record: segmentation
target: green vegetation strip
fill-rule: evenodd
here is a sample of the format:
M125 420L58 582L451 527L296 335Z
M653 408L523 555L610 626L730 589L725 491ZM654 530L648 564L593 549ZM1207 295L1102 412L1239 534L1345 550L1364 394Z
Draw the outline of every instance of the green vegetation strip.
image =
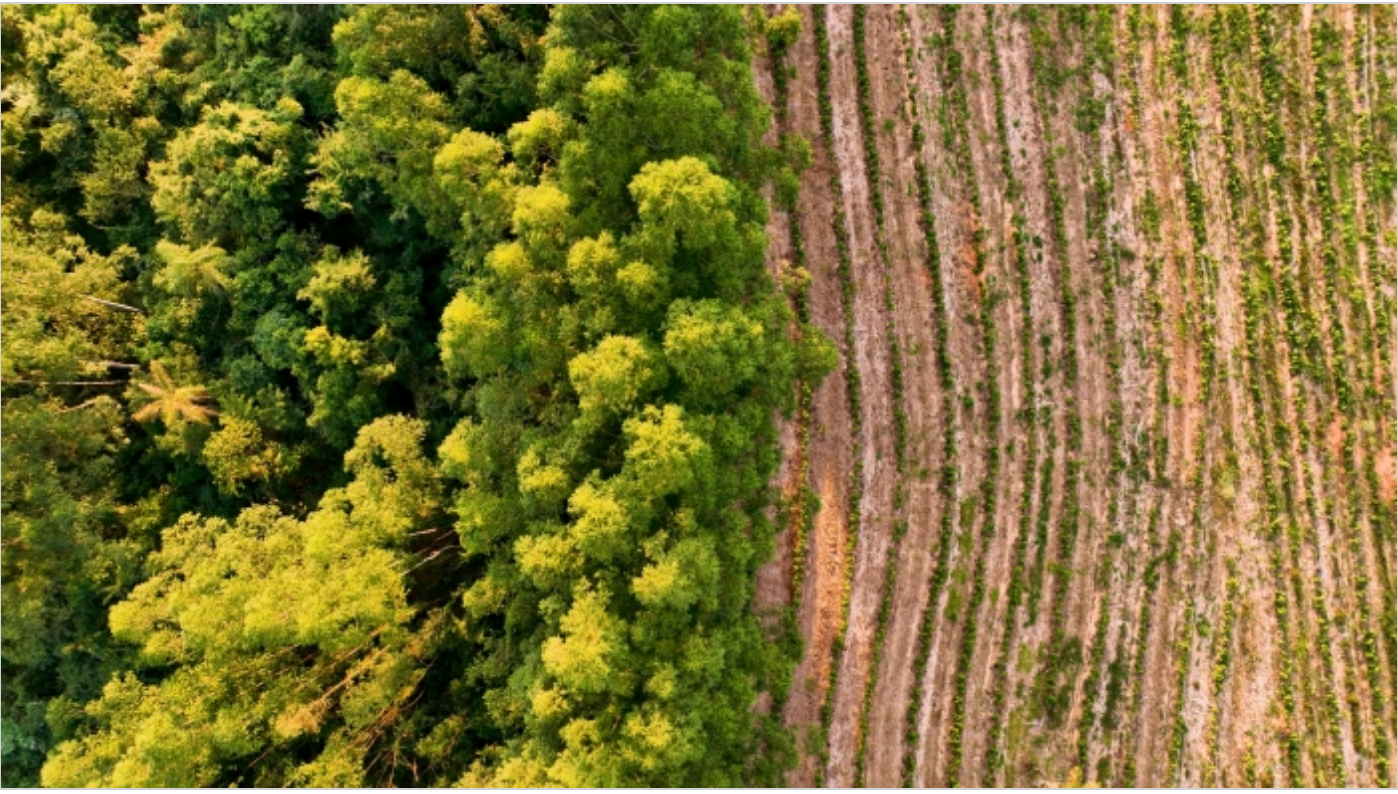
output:
M1060 519L1055 565L1051 565L1056 586L1052 592L1049 644L1040 658L1045 662L1034 683L1031 697L1038 715L1056 727L1066 715L1075 689L1076 670L1082 663L1082 641L1066 630L1066 602L1081 519L1082 442L1083 430L1078 406L1077 295L1073 288L1064 199L1058 175L1057 152L1051 109L1072 73L1058 59L1062 53L1056 38L1060 33L1051 28L1047 12L1042 8L1026 7L1021 10L1029 29L1034 79L1033 93L1045 150L1045 179L1053 242L1058 265L1061 352L1067 452L1062 515Z

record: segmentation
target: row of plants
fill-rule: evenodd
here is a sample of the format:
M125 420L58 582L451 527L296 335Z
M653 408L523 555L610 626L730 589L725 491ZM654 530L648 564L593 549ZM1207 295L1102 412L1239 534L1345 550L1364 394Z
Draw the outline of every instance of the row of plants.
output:
M1351 530L1351 557L1367 571L1368 557L1363 542L1363 513L1368 512L1370 535L1380 559L1386 560L1385 539L1391 541L1398 517L1382 497L1375 465L1380 458L1378 434L1364 430L1392 415L1391 389L1376 386L1391 379L1392 302L1386 290L1376 288L1379 278L1391 284L1392 268L1377 252L1372 231L1390 203L1392 165L1385 165L1380 172L1370 168L1375 149L1369 117L1396 119L1391 72L1393 55L1384 48L1394 44L1392 9L1377 9L1388 18L1379 28L1376 58L1389 64L1375 71L1379 88L1373 113L1359 111L1345 74L1349 71L1339 27L1324 17L1312 29L1311 55L1315 65L1315 107L1312 120L1318 144L1332 143L1336 154L1330 169L1311 161L1317 172L1316 188L1321 205L1322 229L1332 233L1323 252L1327 266L1327 306L1340 326L1336 293L1342 282L1350 310L1351 325L1357 332L1357 349L1349 348L1343 327L1331 334L1340 346L1336 356L1337 378L1348 384L1340 369L1347 362L1353 362L1357 389L1345 389L1350 401L1339 406L1344 415L1341 446L1344 495L1336 498L1344 515L1341 523ZM1390 742L1382 686L1374 690L1374 756L1379 780L1389 781ZM1385 644L1398 644L1395 628L1394 586L1388 566L1379 565L1382 610L1379 621ZM1365 63L1369 26L1358 24L1351 53L1356 64ZM1392 654L1384 677L1379 659L1365 658L1372 678L1393 679ZM1379 135L1386 142L1389 160L1393 158L1393 132L1384 129ZM1366 202L1364 223L1356 221L1361 191ZM1364 479L1353 471L1357 445ZM1356 580L1356 593L1366 614L1369 606ZM1332 109L1325 119L1320 118L1322 108ZM1369 299L1378 306L1371 318ZM1354 436L1362 436L1362 444L1356 445ZM1338 185L1328 184L1332 174Z
M1282 150L1286 168L1276 168L1262 186L1265 204L1271 205L1281 234L1281 257L1276 261L1274 278L1285 319L1286 362L1274 362L1272 394L1276 446L1289 464L1282 468L1282 485L1287 511L1274 535L1281 549L1275 552L1274 574L1281 583L1284 569L1297 619L1287 629L1292 635L1286 663L1293 673L1282 692L1293 721L1284 745L1292 782L1303 780L1302 736L1311 734L1308 725L1318 722L1316 683L1310 669L1314 662L1304 607L1308 604L1301 552L1303 531L1315 525L1314 501L1306 482L1307 464L1314 441L1309 414L1309 396L1315 390L1329 390L1328 369L1324 365L1325 350L1309 300L1310 286L1322 280L1311 266L1309 246L1304 245L1307 234L1307 214L1295 210L1306 202L1302 167L1295 157L1285 157L1291 145L1287 127L1297 126L1300 91L1296 82L1283 81L1275 64L1295 61L1296 54L1284 48L1290 38L1270 9L1254 17L1254 29L1260 55L1258 72L1262 93L1277 102L1262 118L1269 159ZM1323 767L1316 756L1316 742L1309 743L1314 770ZM1298 232L1303 245L1294 246L1289 238L1292 228ZM1332 661L1325 657L1319 662L1323 676ZM1290 382L1290 406L1285 400Z
M1187 600L1179 639L1175 643L1176 657L1174 663L1175 685L1176 699L1182 705L1177 711L1171 727L1169 747L1168 773L1167 782L1176 786L1183 759L1183 750L1188 726L1182 706L1188 695L1188 678L1196 621L1195 607L1192 600Z
M1398 30L1392 6L1363 6L1356 11L1365 18L1365 53L1371 53L1369 109L1360 122L1364 128L1361 146L1363 192L1367 202L1374 202L1376 209L1367 212L1362 234L1369 274L1369 294L1377 305L1373 313L1374 336L1381 342L1375 345L1385 385L1393 382L1394 297L1385 289L1398 277L1392 258L1383 256L1380 241L1380 217L1392 217L1394 192L1398 184L1398 163L1394 153L1398 126L1398 94L1394 80ZM1394 747L1383 727L1394 724L1385 707L1393 704L1378 685L1378 645L1371 632L1365 639L1365 654L1374 707L1375 753L1381 785L1392 785L1392 772L1388 761ZM1393 501L1385 501L1374 465L1364 465L1369 488L1371 537L1379 560L1391 560L1392 549L1398 536L1398 518ZM1385 578L1383 611L1381 622L1388 663L1386 681L1394 680L1395 652L1391 649L1398 645L1398 615L1392 571L1387 565L1379 565L1380 576ZM1376 389L1375 415L1393 417L1395 396L1392 386ZM1368 460L1376 461L1377 433L1369 436ZM1391 253L1394 237L1391 228L1383 244ZM1391 552L1384 555L1385 539Z
M1128 679L1130 683L1127 730L1122 743L1128 750L1122 774L1122 787L1135 788L1137 781L1137 772L1133 747L1136 727L1141 711L1144 693L1143 685L1148 643L1153 624L1153 610L1151 609L1160 578L1159 568L1170 561L1168 554L1152 555L1143 567L1143 590L1135 622L1136 634ZM1146 523L1146 541L1152 548L1158 535L1162 509L1160 502L1156 500L1151 506Z
M913 689L905 719L905 749L903 767L903 782L906 787L915 785L917 749L921 739L919 717L925 691L922 685L931 653L931 641L937 621L938 605L947 582L957 512L952 507L955 501L957 466L955 388L948 345L949 334L940 248L932 205L932 183L925 153L927 142L922 121L921 98L915 65L918 59L910 34L911 23L905 7L899 6L899 24L908 88L911 94L910 109L916 181L920 212L919 223L927 252L926 266L931 283L934 344L933 355L942 397L943 461L938 477L938 493L943 503L935 545L935 561L928 586L928 596L919 624L919 631L914 653Z
M1220 405L1218 400L1232 398L1225 388L1220 396L1216 388L1219 378L1230 379L1232 370L1219 367L1217 345L1217 294L1220 264L1211 253L1207 220L1209 209L1200 174L1202 154L1199 144L1201 125L1188 98L1197 87L1192 81L1189 55L1195 48L1191 38L1196 26L1190 11L1180 6L1172 6L1169 13L1169 78L1173 80L1172 90L1176 93L1176 129L1173 141L1184 186L1185 218L1189 227L1190 255L1195 267L1190 271L1193 299L1186 304L1186 316L1192 316L1192 326L1200 347L1201 379L1199 402L1205 416L1234 409L1232 404ZM1207 533L1213 522L1205 520L1204 507L1214 494L1213 459L1207 452L1207 431L1199 436L1191 487L1194 499L1190 527L1194 534ZM1178 773L1187 731L1185 716L1186 699L1181 689L1170 746L1172 776ZM1234 454L1231 427L1225 423L1221 430L1222 442L1213 455L1227 457ZM1192 650L1191 637L1182 638L1185 665ZM1191 548L1199 544L1197 538L1190 542Z
M1208 252L1207 206L1198 166L1199 153L1198 142L1200 127L1189 100L1191 86L1188 54L1190 50L1189 34L1192 28L1189 12L1183 5L1170 6L1170 41L1169 60L1178 98L1176 102L1177 129L1174 141L1182 173L1186 206L1186 218L1189 225L1193 259L1196 267L1194 275L1199 304L1187 303L1186 310L1191 313L1198 312L1196 331L1202 353L1202 401L1207 407L1217 375L1217 345L1215 296L1217 276L1217 264Z
M1175 661L1175 672L1178 677L1175 708L1168 749L1167 781L1172 785L1179 785L1188 731L1186 712L1188 671L1193 657L1195 636L1199 623L1204 619L1196 613L1195 597L1183 587L1178 595L1186 602L1184 619L1179 637L1175 645L1178 656ZM1198 561L1202 555L1192 554L1198 533L1204 522L1204 497L1210 484L1208 478L1207 451L1210 445L1208 433L1201 432L1197 435L1192 462L1192 473L1185 493L1194 495L1190 516L1187 525L1189 538L1180 538L1180 529L1171 532L1172 561L1178 561L1181 550L1186 561ZM1171 567L1172 575L1179 569Z
M1344 78L1345 60L1339 32L1331 21L1322 17L1312 26L1309 52L1312 68L1311 144L1333 153L1330 164L1313 159L1307 164L1311 177L1310 187L1320 215L1324 308L1329 324L1336 418L1343 436L1342 448L1354 449L1351 438L1360 412L1353 392L1348 364L1363 378L1372 357L1353 354L1339 303L1340 284L1347 285L1346 294L1356 294L1357 237L1353 234L1355 203L1351 182L1355 147L1350 136L1337 133L1350 125L1348 89ZM1325 713L1333 739L1327 784L1345 786L1343 717L1332 652L1329 608L1322 578L1313 577L1312 599L1317 628L1317 648L1327 663L1323 685ZM1312 475L1319 486L1331 481L1334 494L1324 500L1323 513L1332 533L1348 529L1353 534L1351 514L1338 505L1347 504L1354 495L1355 482L1335 475L1324 479ZM1338 474L1328 447L1322 443L1318 448L1324 474ZM1364 337L1362 292L1359 304L1349 303L1350 317ZM1311 533L1313 551L1318 561L1332 544L1322 544L1318 532ZM1322 511L1310 506L1316 523L1322 521ZM1352 710L1348 714L1352 724L1358 722ZM1353 675L1346 680L1353 690Z
M1306 299L1304 310L1310 313L1317 282L1325 300L1319 313L1330 318L1330 351L1320 344L1322 359L1328 353L1334 368L1326 370L1329 386L1341 415L1349 417L1352 407L1345 361L1351 358L1335 291L1340 276L1338 254L1334 246L1335 222L1328 167L1315 159L1305 163L1300 163L1288 182L1294 205L1303 207L1313 202L1319 207L1323 269L1313 267L1311 246L1303 245L1298 252L1306 281L1302 292ZM1308 690L1308 704L1317 715L1312 719L1329 724L1332 743L1330 773L1342 782L1345 768L1340 753L1344 741L1337 698L1333 656L1328 652L1330 645L1328 611L1319 578L1314 578L1311 600L1315 610L1315 637L1307 642L1324 650L1320 656L1321 678L1318 692ZM1314 451L1324 447L1315 443L1313 426L1323 423L1333 410L1319 393L1312 402L1306 399L1310 390L1303 389L1298 374L1292 369L1293 393L1301 450L1313 482L1318 481L1312 460ZM1316 140L1301 145L1317 146L1334 137L1329 123L1304 110L1308 95L1296 89L1285 94L1300 140L1309 128ZM1303 483L1305 515L1316 529L1307 533L1316 558L1324 553L1318 534L1322 513L1316 506L1314 492ZM1328 112L1323 60L1311 64L1315 67L1313 101ZM1300 62L1315 50L1300 43L1299 32L1283 38L1290 61ZM1292 544L1293 583L1299 598L1305 598L1306 578L1302 576L1298 544ZM1300 213L1302 240L1306 239L1307 213ZM1299 18L1289 20L1292 31L1301 30ZM1318 760L1313 765L1323 777L1326 765ZM1336 150L1337 165L1343 167L1344 153ZM1312 179L1304 179L1306 171L1311 171ZM1346 423L1340 419L1342 434Z
M840 616L835 632L831 663L822 707L821 736L827 737L833 712L834 692L844 651L855 554L861 521L860 512L864 488L863 457L865 438L863 434L861 384L857 363L854 310L855 290L842 183L839 167L832 167L830 179L831 198L834 209L832 223L839 260L838 266L844 321L844 363L851 432L854 441L853 462L846 505L847 531L842 570ZM817 56L817 91L822 137L826 152L833 162L836 152L833 127L834 113L830 87L831 61L825 5L811 8ZM825 763L817 767L816 786L823 785Z
M1295 321L1298 314L1297 295L1284 257L1279 278L1269 268L1261 217L1265 211L1246 203L1247 187L1236 164L1241 161L1240 142L1234 132L1235 119L1262 119L1260 150L1285 151L1285 140L1275 109L1265 115L1244 104L1241 115L1235 109L1245 88L1239 81L1246 73L1228 69L1237 59L1222 53L1250 52L1252 37L1247 12L1230 10L1211 19L1208 33L1214 52L1212 70L1223 100L1224 133L1222 137L1228 172L1229 215L1243 230L1250 249L1244 253L1243 299L1245 343L1246 385L1261 432L1257 433L1266 502L1264 514L1267 533L1274 540L1274 566L1281 558L1275 544L1284 545L1290 559L1289 577L1277 579L1279 586L1277 617L1284 634L1289 633L1289 618L1284 607L1288 584L1304 604L1305 583L1300 575L1298 514L1292 496L1294 466L1278 465L1279 483L1273 473L1275 449L1288 457L1292 446L1283 392L1277 379L1275 347L1266 335L1280 281L1281 302L1288 315L1287 332L1293 345L1284 365L1297 379L1307 365L1296 353L1297 327L1304 328L1308 320ZM1290 727L1281 738L1292 780L1299 779L1299 756L1293 712L1292 678L1293 654L1302 652L1299 643L1294 651L1284 641L1279 650L1282 668L1279 696ZM1263 55L1259 60L1259 81L1266 94L1266 82L1275 79L1276 48L1268 49L1264 35ZM1322 689L1335 692L1333 663L1328 654L1322 654ZM1307 416L1303 385L1298 379L1291 407L1298 418ZM1320 520L1313 494L1302 485L1306 515L1313 522ZM1313 446L1310 428L1304 425L1297 433L1303 460ZM1271 190L1278 187L1277 180L1263 180L1258 196L1263 202L1272 201ZM1341 744L1336 708L1328 707L1335 748ZM1328 647L1328 621L1322 612L1317 642ZM1304 620L1295 642L1307 643ZM1283 254L1289 258L1289 240L1283 240ZM1301 675L1304 687L1309 687L1310 676ZM1291 222L1288 214L1280 224Z
M1387 6L1361 6L1355 10L1364 22L1359 27L1364 35L1355 37L1364 46L1355 57L1356 63L1372 63L1366 71L1366 110L1359 116L1361 175L1365 202L1391 214L1394 190L1398 185L1398 162L1394 155L1398 124L1398 94L1394 81L1398 28L1394 19L1395 10ZM1382 257L1380 243L1380 211L1366 212L1361 234L1368 267L1369 294L1376 304L1373 314L1374 335L1384 343L1375 346L1382 371L1390 380L1394 365L1390 341L1394 335L1394 298L1383 289L1394 282L1396 269L1390 257ZM1386 416L1394 415L1394 391L1390 388L1377 389L1376 412ZM1389 526L1390 541L1396 530ZM1393 243L1390 237L1387 243L1390 251Z
M818 495L809 487L809 445L811 430L811 402L814 385L802 379L797 382L797 404L795 418L797 441L792 478L799 488L788 506L786 525L792 536L792 567L790 581L793 611L799 611L803 589L810 534L819 505ZM797 146L809 152L809 143L792 130L790 115L790 84L796 73L795 62L788 57L799 32L799 15L790 10L767 21L767 38L774 90L775 122L784 152ZM788 242L794 262L782 264L790 268L781 274L799 323L797 333L810 322L810 275L801 226L798 182L789 202L779 206L788 216Z
M1391 382L1393 370L1392 350L1394 302L1385 289L1395 278L1394 267L1382 253L1379 237L1380 218L1391 211L1391 195L1395 184L1394 127L1398 122L1398 102L1393 81L1395 26L1391 7L1357 7L1352 62L1377 67L1359 70L1358 94L1363 95L1364 107L1356 112L1354 122L1361 190L1340 188L1348 206L1356 193L1362 193L1366 213L1354 232L1345 229L1346 242L1357 235L1351 255L1358 263L1361 249L1367 278L1356 278L1351 298L1362 340L1361 351L1375 351L1378 374L1361 365L1359 379L1365 404L1372 407L1371 421L1394 415L1393 389L1375 384ZM1362 649L1373 717L1376 776L1382 786L1392 784L1389 758L1393 745L1385 728L1393 723L1387 716L1388 699L1381 683L1393 680L1393 651L1388 651L1387 668L1383 669L1380 649L1398 645L1398 613L1394 601L1394 586L1389 566L1378 564L1382 611L1378 619L1384 642L1377 641L1368 599L1363 596L1369 583L1370 557L1359 520L1355 521L1355 536L1351 538L1351 549L1361 569L1356 584L1364 635ZM1391 547L1398 518L1391 503L1386 503L1375 466L1383 440L1359 424L1345 429L1343 464L1352 494L1367 490L1367 511L1362 499L1344 500L1352 514L1367 513L1369 535L1379 562L1391 559L1384 542ZM1353 434L1363 432L1363 480L1356 477ZM1367 301L1373 301L1372 315Z
M1266 534L1273 541L1270 553L1273 581L1278 588L1274 597L1274 613L1279 627L1278 654L1279 669L1278 694L1284 722L1279 738L1290 781L1296 786L1301 782L1300 745L1296 726L1291 621L1287 610L1289 583L1281 562L1285 531L1292 509L1289 467L1275 467L1276 454L1290 451L1290 436L1284 421L1278 419L1285 411L1278 380L1275 341L1250 332L1247 339L1255 383L1260 380L1266 391L1254 384L1254 408L1261 427L1273 429L1270 438L1265 430L1259 434L1265 501ZM1275 49L1262 45L1259 49L1257 69L1262 96L1272 109L1261 113L1263 153L1275 170L1283 164L1284 144L1277 114L1279 71ZM1258 330L1263 334L1277 321L1271 307L1276 303L1277 281L1269 262L1260 215L1253 213L1249 219L1258 225L1253 232L1256 250L1253 261L1260 307L1254 308L1245 297L1245 322L1260 309L1265 314ZM1290 233L1278 219L1282 263L1290 262ZM1276 179L1263 181L1257 192L1265 213ZM1260 351L1269 355L1251 356L1254 345L1268 345ZM1266 41L1259 31L1253 31L1250 39ZM1272 473L1274 468L1280 472L1279 483ZM1294 330L1288 325L1288 336L1294 338Z
M1118 551L1126 540L1118 528L1123 482L1129 469L1129 453L1121 439L1124 416L1122 397L1122 355L1116 309L1121 247L1108 231L1112 185L1108 169L1100 160L1094 169L1086 220L1089 238L1096 241L1092 270L1099 275L1110 396L1105 419L1105 435L1109 458L1106 476L1109 481L1106 524L1108 558L1105 573L1096 583L1099 592L1105 589L1098 598L1098 621L1089 658L1089 672L1084 684L1084 700L1078 732L1078 766L1083 769L1089 769L1091 741L1098 718L1098 701L1107 694L1099 690L1106 667L1108 625L1114 593ZM1109 781L1107 758L1104 754L1097 779L1100 784ZM1114 86L1115 62L1100 67ZM1104 115L1093 132L1100 136L1109 132ZM1093 22L1110 25L1111 15L1095 15ZM1115 165L1112 148L1108 146L1104 156Z
M1209 17L1206 30L1211 77L1219 95L1221 124L1218 135L1221 144L1225 177L1225 207L1229 219L1235 228L1243 225L1248 186L1243 171L1241 145L1246 143L1245 137L1240 141L1236 128L1240 117L1246 118L1246 112L1237 111L1238 91L1229 78L1228 62L1236 61L1238 52L1245 52L1250 48L1246 31L1239 35L1237 21L1246 20L1246 12L1239 7L1214 9ZM1207 756L1204 785L1216 785L1221 763L1220 728L1220 705L1232 666L1232 643L1239 589L1237 561L1230 558L1227 563L1228 576L1219 627L1214 637L1213 660L1210 682L1213 697L1207 719L1205 740ZM1245 295L1245 313L1255 301ZM1225 370L1225 377L1232 377L1232 367ZM1254 347L1249 341L1247 349Z
M1177 548L1173 531L1162 545L1161 526L1166 490L1170 487L1168 414L1171 407L1169 338L1164 295L1165 260L1160 251L1164 242L1162 208L1149 183L1135 208L1134 223L1139 232L1141 249L1134 254L1143 261L1145 310L1144 322L1145 356L1154 372L1155 394L1150 428L1140 462L1134 467L1138 478L1145 474L1153 486L1146 498L1147 507L1143 533L1136 547L1143 552L1138 559L1141 593L1125 661L1118 669L1123 670L1126 684L1123 730L1119 743L1125 750L1120 785L1133 788L1137 783L1137 735L1142 712L1147 655L1156 621L1155 603L1162 576L1176 560ZM1143 43L1154 37L1154 9L1133 5L1127 13L1125 52L1116 76L1130 97L1131 134L1138 151L1145 145L1142 129L1145 125L1142 85L1150 83L1144 72ZM1112 708L1107 716L1115 721Z
M1081 520L1081 487L1084 464L1082 456L1083 430L1078 401L1078 295L1073 285L1066 219L1066 203L1059 177L1058 157L1062 151L1052 121L1072 71L1061 61L1061 30L1056 30L1044 10L1026 6L1020 10L1028 25L1034 77L1031 89L1043 142L1045 177L1052 246L1059 264L1058 297L1060 326L1064 438L1066 449L1062 507L1054 559L1047 568L1053 573L1054 586L1050 593L1050 615L1049 638L1030 694L1036 715L1056 727L1066 716L1076 688L1077 672L1082 663L1082 641L1066 628L1068 593Z
M1218 785L1213 773L1221 763L1220 730L1220 700L1232 668L1233 657L1234 633L1241 594L1237 558L1229 558L1225 563L1228 574L1218 626L1214 629L1212 655L1213 661L1210 674L1210 689L1214 698L1210 705L1206 730L1206 743L1208 755L1208 766L1204 785Z
M1350 417L1355 407L1348 365L1353 362L1357 371L1362 373L1361 357L1351 356L1339 296L1342 282L1349 282L1353 276L1349 256L1343 264L1340 257L1353 250L1344 237L1357 241L1352 232L1346 236L1340 227L1347 224L1352 230L1353 190L1346 190L1354 151L1348 137L1337 134L1336 127L1346 123L1344 79L1338 73L1344 69L1344 54L1338 30L1329 20L1321 18L1313 25L1308 55L1313 69L1310 123L1311 143L1316 150L1330 153L1325 162L1315 156L1306 165L1311 179L1310 188L1319 212L1323 288L1333 371L1334 396L1340 413ZM1332 184L1332 172L1338 177L1340 194ZM1350 196L1348 200L1338 199L1337 195Z
M990 540L994 533L998 512L998 482L1001 462L1000 435L1001 416L1000 371L997 348L998 334L993 315L997 299L996 281L987 273L986 230L981 224L984 216L979 189L970 154L969 105L963 59L955 47L956 25L960 7L944 6L940 8L942 28L937 38L942 69L941 76L947 104L941 117L950 123L951 130L943 129L944 137L953 143L951 151L964 168L962 175L969 184L966 191L974 227L971 233L974 255L973 270L979 306L979 323L985 367L981 388L986 405L986 461L979 497L981 514L980 547L974 562L953 681L952 720L948 741L948 758L945 779L947 785L958 785L963 762L967 697L973 656L979 629L979 609L986 595L985 568Z
M1034 333L1028 248L1030 239L1025 217L1014 205L1022 194L1022 187L1013 167L1004 99L1004 89L997 37L997 19L993 7L986 7L985 44L989 58L1000 166L1005 183L1005 199L1012 217L1011 254L1014 263L1021 335L1020 355L1026 393L1019 417L1026 441L1024 468L1018 521L1001 635L994 650L990 695L991 710L984 761L985 782L991 782L1006 760L1001 744L1006 707L1010 654L1026 592L1026 560L1033 523L1034 488L1039 448L1039 421L1033 347Z
M1356 10L1365 17L1366 52L1372 53L1370 108L1364 119L1362 182L1366 202L1372 201L1376 208L1366 213L1363 236L1369 279L1369 294L1375 302L1373 317L1379 362L1385 386L1376 390L1375 415L1392 418L1395 409L1393 352L1395 301L1386 289L1398 276L1398 270L1391 258L1395 235L1391 227L1380 241L1380 217L1393 217L1393 195L1398 185L1398 160L1395 156L1395 138L1398 134L1398 91L1394 81L1398 31L1393 7L1367 5ZM1379 682L1395 680L1395 648L1398 644L1398 616L1392 567L1379 563L1380 577L1384 579L1382 613L1379 620L1383 639L1380 643L1367 627L1363 650L1371 689L1375 730L1375 756L1381 785L1392 785L1393 774L1389 763L1394 744L1385 728L1394 726L1389 708L1393 706L1392 691L1386 692ZM1370 533L1378 562L1390 562L1398 535L1398 505L1385 497L1390 491L1381 487L1375 465L1365 464L1365 477L1368 483ZM1368 435L1367 460L1377 462L1378 433ZM1381 652L1387 656L1386 677L1379 674ZM1361 607L1368 612L1367 600Z
M856 787L864 784L869 719L897 582L898 565L908 521L901 515L905 499L905 485L907 434L907 414L904 407L903 357L895 320L892 257L887 233L881 162L874 120L866 39L867 5L855 5L853 11L853 32L860 130L864 147L864 164L871 205L874 212L876 245L883 270L885 329L889 347L892 398L895 427L895 463L897 476L893 508L895 514L893 535L885 555L885 575L872 645L872 656L861 702L856 740Z

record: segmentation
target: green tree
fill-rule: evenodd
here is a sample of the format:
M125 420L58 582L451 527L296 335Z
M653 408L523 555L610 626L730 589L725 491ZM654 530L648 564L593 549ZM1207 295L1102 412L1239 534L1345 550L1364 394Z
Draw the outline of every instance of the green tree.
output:
M300 105L290 98L279 101L271 112L227 102L205 110L199 124L176 135L167 147L166 158L151 165L150 180L155 189L150 202L159 218L176 228L186 242L195 245L216 244L230 249L275 238L285 224L283 208L293 197L304 164L309 142L305 129L298 123L304 113Z
M140 647L139 664L158 680L148 684L130 673L114 678L85 710L96 730L60 746L44 768L44 785L142 786L235 783L320 785L363 783L366 754L381 743L392 744L398 719L424 675L423 657L431 652L444 626L439 613L423 614L409 603L404 571L413 564L412 534L434 520L441 505L435 467L421 456L422 423L390 416L364 427L344 463L355 478L343 489L328 491L319 509L300 521L265 505L247 509L233 522L189 515L164 533L162 548L149 561L153 575L111 610L112 633Z

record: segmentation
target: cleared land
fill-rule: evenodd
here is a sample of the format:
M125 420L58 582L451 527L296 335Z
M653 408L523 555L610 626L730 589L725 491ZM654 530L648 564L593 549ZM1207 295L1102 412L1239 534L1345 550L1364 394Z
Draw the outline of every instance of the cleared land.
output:
M806 650L780 708L803 753L788 782L798 785L1035 785L1081 775L1110 785L1392 785L1395 767L1395 390L1394 13L1393 6L1005 8L803 6L801 35L779 60L758 58L758 88L778 107L776 135L802 134L814 150L795 208L772 212L770 267L808 269L809 288L793 298L841 349L838 370L804 397L802 411L784 431L784 533L759 582L759 608L792 611Z

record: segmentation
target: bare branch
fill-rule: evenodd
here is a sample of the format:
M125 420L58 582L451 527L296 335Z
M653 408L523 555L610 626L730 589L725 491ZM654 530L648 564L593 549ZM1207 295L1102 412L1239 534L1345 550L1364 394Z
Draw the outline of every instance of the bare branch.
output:
M102 299L87 295L80 296L86 300L108 307L138 314L145 314L142 310L128 305Z
M38 385L51 386L101 386L124 385L125 381L114 380L100 381L40 381L17 379L4 380L0 382L7 385L12 384Z

